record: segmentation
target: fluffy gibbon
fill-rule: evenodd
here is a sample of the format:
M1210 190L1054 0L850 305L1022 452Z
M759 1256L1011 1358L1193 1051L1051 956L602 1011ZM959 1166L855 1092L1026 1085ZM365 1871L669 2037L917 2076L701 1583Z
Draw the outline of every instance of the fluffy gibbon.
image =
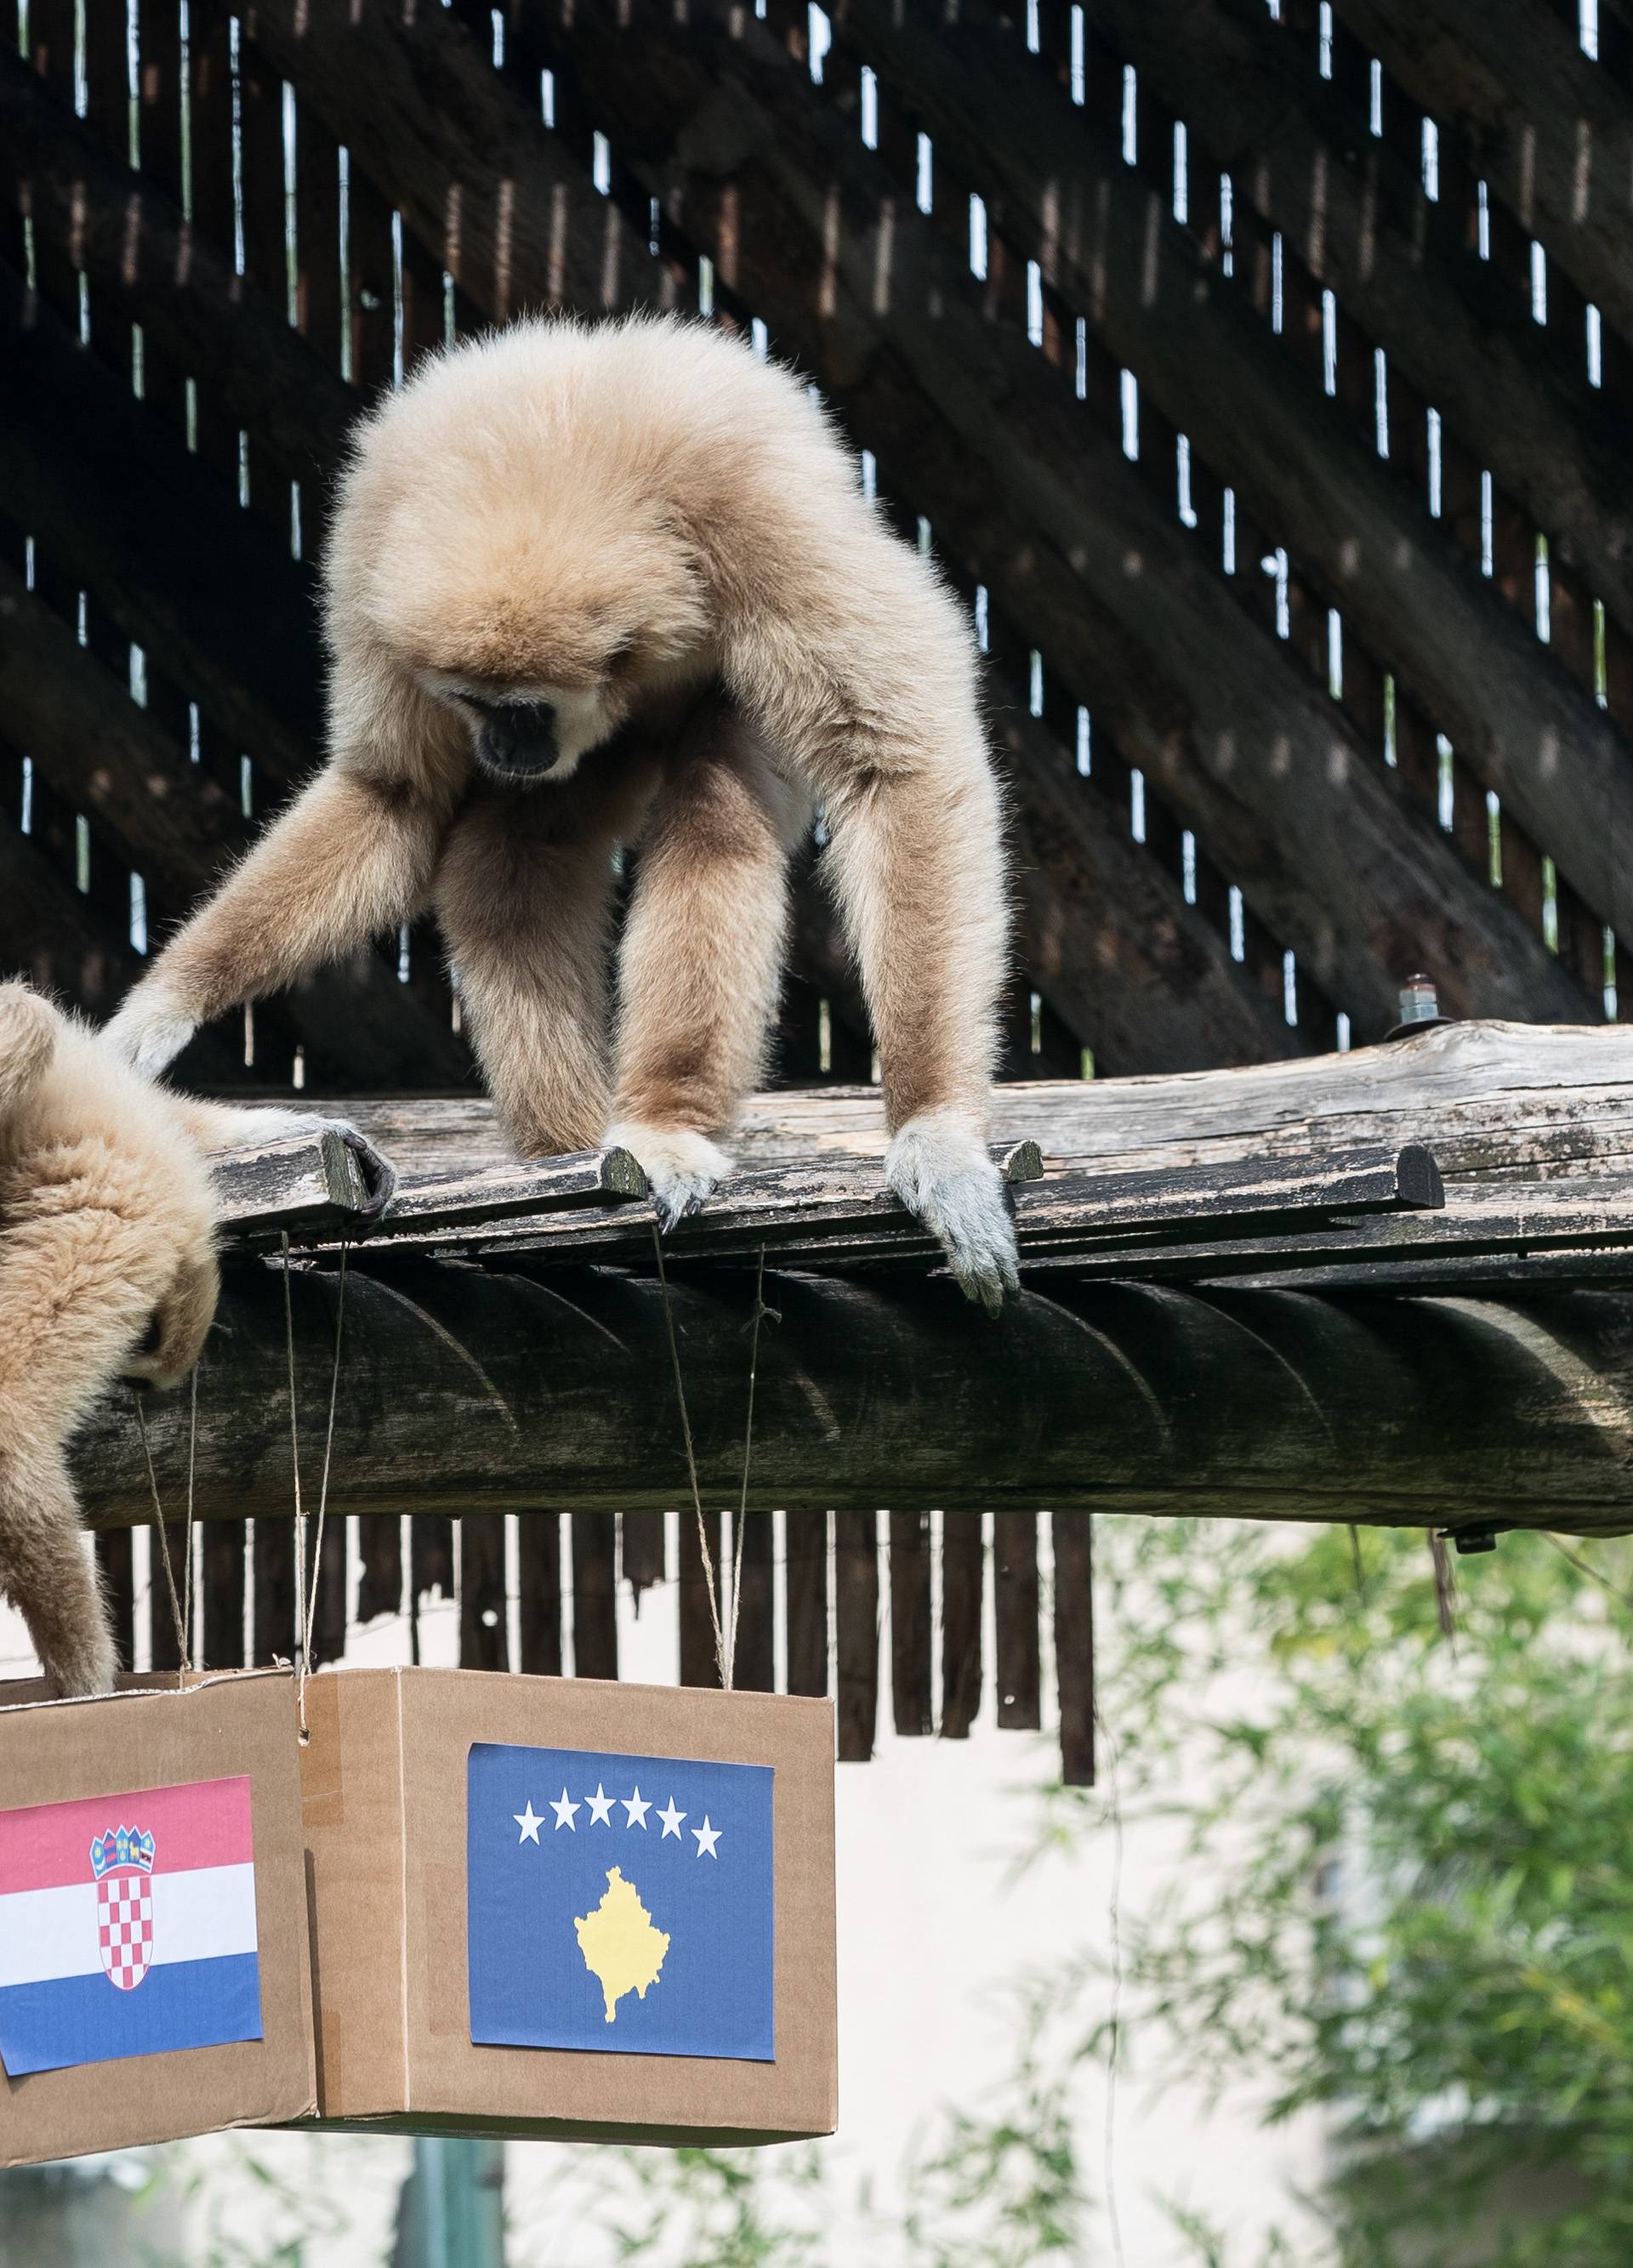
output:
M964 1289L994 1307L1016 1280L1013 1224L986 1141L990 1085L1009 929L1001 805L979 718L972 636L931 565L888 531L824 415L793 376L715 330L663 318L598 325L531 320L438 357L363 423L339 495L324 569L331 742L327 767L161 954L110 1027L130 1062L157 1070L207 1020L433 907L449 950L469 1029L508 1139L523 1156L619 1143L639 1158L668 1224L706 1199L729 1165L718 1143L757 1078L780 983L790 851L820 810L830 840L825 862L859 964L882 1065L889 1182L939 1239ZM615 854L634 845L637 878L618 949L616 1010L608 1000Z
M217 1310L216 1211L206 1152L309 1124L296 1114L196 1102L157 1088L128 1066L106 1040L20 983L0 983L0 1590L20 1612L48 1682L61 1695L110 1690L115 1658L95 1573L85 1550L66 1456L67 1443L102 1389L119 1376L165 1388L180 1382L196 1363Z

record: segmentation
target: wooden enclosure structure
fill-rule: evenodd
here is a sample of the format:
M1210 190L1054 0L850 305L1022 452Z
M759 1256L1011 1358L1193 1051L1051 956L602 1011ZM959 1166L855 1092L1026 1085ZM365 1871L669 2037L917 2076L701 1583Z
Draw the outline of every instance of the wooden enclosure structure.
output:
M1558 0L519 0L314 6L278 0L0 0L0 961L97 1013L316 760L322 720L313 567L348 423L445 339L532 311L669 307L732 325L808 373L854 444L867 489L966 596L982 644L1015 821L1020 941L1007 1071L1044 1080L1271 1064L1381 1038L1406 976L1427 968L1448 1014L1577 1025L1615 1016L1618 939L1633 935L1633 513L1629 513L1633 30L1626 8ZM436 939L417 931L200 1037L179 1074L214 1088L390 1096L407 1135L418 1098L475 1094ZM804 1087L867 1079L866 1021L816 872L802 878L777 1073ZM294 1596L288 1533L264 1522L253 1547L257 1650L288 1638ZM1489 1262L1422 1214L1408 1272ZM453 1580L448 1530L417 1525L408 1591ZM584 1512L583 1597L610 1596L613 1546ZM1016 1543L1013 1590L1037 1627L1035 1564ZM651 1550L630 1513L624 1571L639 1585ZM243 1538L211 1531L224 1572Z

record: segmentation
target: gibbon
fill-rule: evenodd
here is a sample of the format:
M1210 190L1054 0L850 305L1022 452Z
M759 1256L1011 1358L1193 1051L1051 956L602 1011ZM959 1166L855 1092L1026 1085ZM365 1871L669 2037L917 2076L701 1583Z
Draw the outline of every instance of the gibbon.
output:
M0 983L0 1590L20 1611L48 1684L62 1696L111 1690L115 1656L96 1576L84 1547L65 1447L101 1389L119 1375L165 1388L180 1382L196 1363L217 1310L216 1211L205 1152L311 1123L299 1114L196 1102L150 1086L98 1035L20 983Z
M819 810L830 841L825 860L858 960L882 1064L889 1182L939 1239L964 1289L994 1308L1016 1281L1014 1226L986 1140L990 1086L1009 931L1001 805L979 714L972 635L932 566L887 530L825 417L794 377L715 330L660 317L597 326L532 320L438 357L364 422L339 493L324 572L330 720L329 765L160 956L110 1027L132 1063L160 1068L202 1024L433 906L447 943L469 1029L509 1141L525 1156L618 1143L640 1160L666 1225L704 1201L730 1165L718 1144L758 1073L780 983L790 851ZM606 982L615 854L630 844L637 854L610 1035Z

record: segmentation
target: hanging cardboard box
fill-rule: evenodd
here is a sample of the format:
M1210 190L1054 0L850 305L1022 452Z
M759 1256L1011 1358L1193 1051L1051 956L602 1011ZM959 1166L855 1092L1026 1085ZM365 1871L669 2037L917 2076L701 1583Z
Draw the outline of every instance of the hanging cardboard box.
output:
M96 1700L47 1701L38 1685L0 1686L0 2166L14 2166L300 2117L316 2103L294 1684L287 1671L140 1683Z
M832 2132L837 2117L832 1710L824 1700L430 1669L351 1670L311 1680L302 1773L314 1948L320 2109L323 2122L440 2132L727 2143L783 2140Z

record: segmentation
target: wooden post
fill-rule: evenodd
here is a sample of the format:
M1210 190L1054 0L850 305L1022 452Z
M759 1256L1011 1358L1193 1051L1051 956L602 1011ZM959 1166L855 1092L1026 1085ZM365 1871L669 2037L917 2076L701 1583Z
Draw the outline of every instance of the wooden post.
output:
M1037 1729L1041 1722L1038 1614L1039 1594L1036 1513L1001 1512L994 1515L994 1587L996 1607L996 1670L998 1722L1001 1728Z
M944 1738L966 1738L979 1706L982 1686L982 1624L985 1559L982 1513L947 1510L942 1514L942 1692L941 1733Z
M829 1691L829 1513L825 1511L790 1511L786 1513L786 1630L787 1690L791 1693L821 1697Z
M836 1618L838 1660L838 1754L840 1761L867 1761L872 1756L877 1719L879 1631L878 1529L876 1512L835 1512Z
M1060 1723L1061 1769L1065 1785L1094 1786L1096 1775L1096 1695L1092 1545L1093 1515L1054 1514L1052 1524L1054 1576L1054 1634Z
M616 1514L580 1512L570 1521L573 1574L573 1619L574 1673L577 1676L614 1679L618 1675L615 1557Z

